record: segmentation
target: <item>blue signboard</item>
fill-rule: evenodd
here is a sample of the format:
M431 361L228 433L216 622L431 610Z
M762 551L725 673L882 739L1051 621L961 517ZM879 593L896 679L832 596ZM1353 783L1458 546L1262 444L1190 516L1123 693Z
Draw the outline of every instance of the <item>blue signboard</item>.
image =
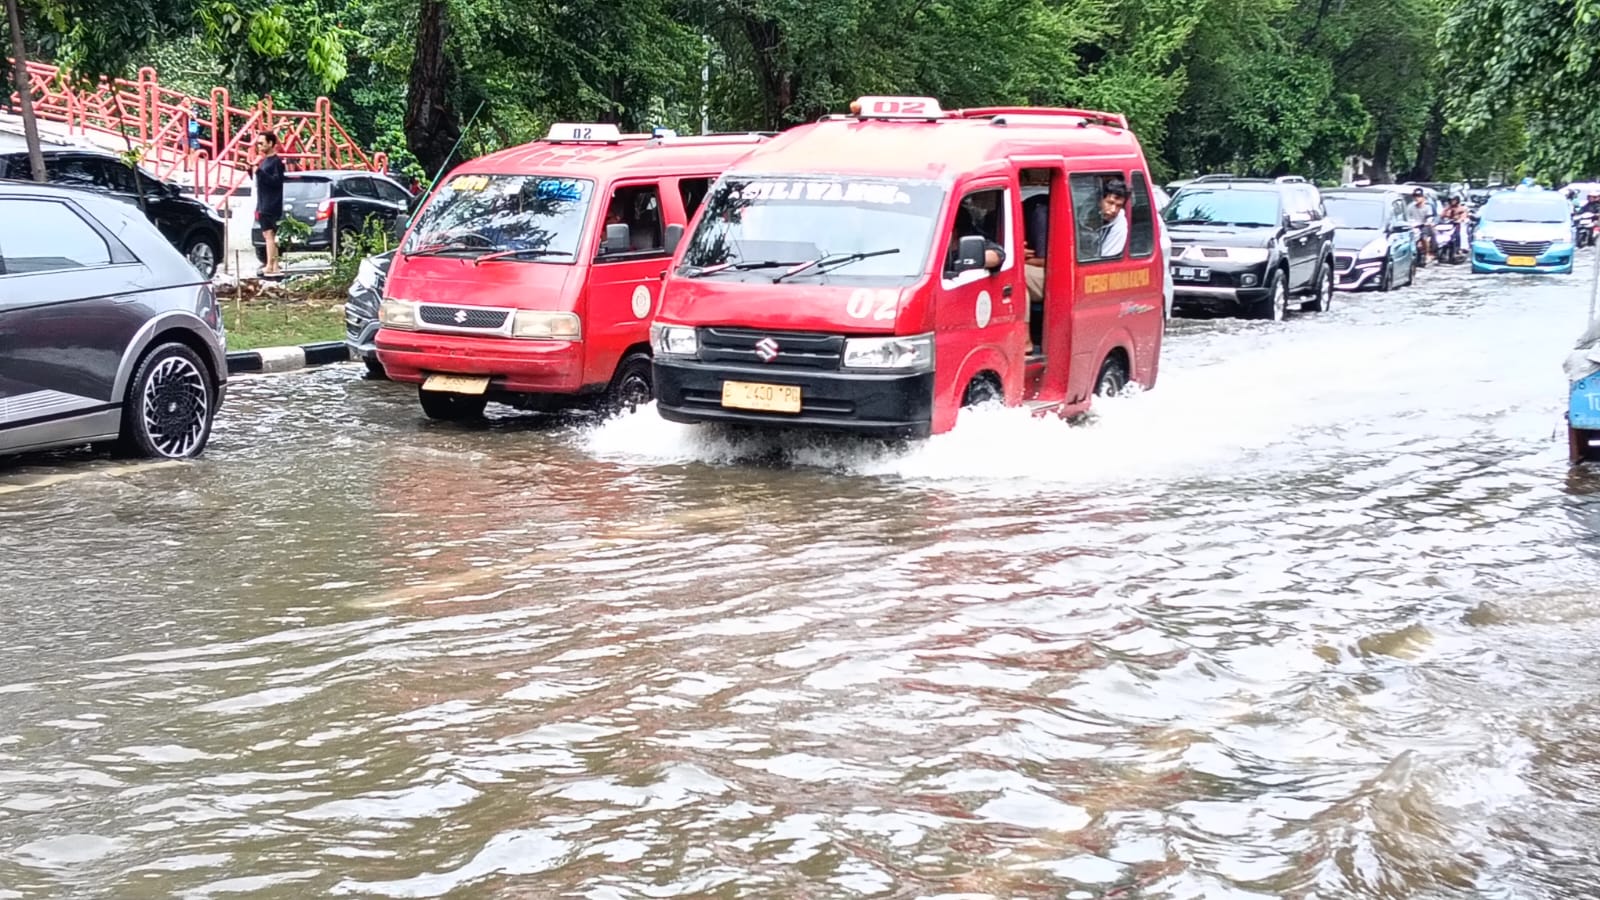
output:
M1587 430L1600 430L1600 373L1594 373L1570 385L1568 420L1570 427Z

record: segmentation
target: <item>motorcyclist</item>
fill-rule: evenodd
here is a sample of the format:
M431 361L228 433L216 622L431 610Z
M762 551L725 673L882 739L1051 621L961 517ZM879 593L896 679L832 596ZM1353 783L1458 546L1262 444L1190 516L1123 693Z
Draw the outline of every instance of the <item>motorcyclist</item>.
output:
M1591 214L1600 216L1600 191L1591 191L1587 196L1586 203L1578 208L1576 215L1582 216Z
M1454 195L1449 197L1445 206L1441 211L1439 217L1440 221L1454 224L1455 232L1450 247L1458 251L1466 242L1465 230L1467 226L1468 213L1459 196ZM1439 253L1446 249L1442 247L1434 247L1435 253ZM1455 260L1455 253L1451 252L1451 261Z
M1419 258L1426 258L1432 255L1432 238L1430 225L1433 218L1432 211L1425 193L1420 187L1412 192L1412 203L1406 207L1406 220L1417 232Z

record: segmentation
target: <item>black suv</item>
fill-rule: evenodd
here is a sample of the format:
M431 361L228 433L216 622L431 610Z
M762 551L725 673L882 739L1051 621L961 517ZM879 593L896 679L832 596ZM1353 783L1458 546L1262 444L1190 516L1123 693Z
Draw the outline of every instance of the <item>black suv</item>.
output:
M1318 188L1296 175L1273 179L1202 176L1179 190L1163 214L1173 245L1169 263L1174 284L1175 309L1196 309L1277 320L1284 319L1291 298L1299 298L1304 311L1325 311L1331 307L1334 294L1333 242L1336 225L1327 218Z
M224 221L210 206L193 198L182 195L177 185L160 181L146 173L135 169L114 154L88 150L47 150L43 153L48 183L99 193L143 209L147 218L190 262L205 279L213 278L223 247ZM0 178L31 181L31 164L27 153L0 154Z
M289 171L286 175L283 188L283 215L297 219L310 227L310 236L287 251L333 251L337 239L339 252L357 247L356 236L366 232L375 222L390 236L392 244L398 242L419 199L394 180L378 173L360 170ZM265 244L258 221L252 227L252 241L258 260L265 263Z

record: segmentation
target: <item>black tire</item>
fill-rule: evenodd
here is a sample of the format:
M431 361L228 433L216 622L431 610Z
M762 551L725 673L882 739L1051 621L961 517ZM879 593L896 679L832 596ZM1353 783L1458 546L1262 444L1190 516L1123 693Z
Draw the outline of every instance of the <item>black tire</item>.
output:
M629 355L622 360L606 393L602 410L609 414L632 412L654 399L652 362L649 354L635 353Z
M962 407L966 408L1003 400L1003 392L999 384L992 378L988 376L979 376L971 381L967 386L963 394Z
M379 360L375 357L362 358L369 378L376 380L387 380L387 375L386 371Z
M1301 304L1301 310L1309 312L1325 312L1330 311L1333 305L1335 290L1335 274L1330 260L1326 259L1320 264L1316 292L1311 300L1305 301Z
M1251 311L1253 318L1282 321L1286 318L1288 301L1287 290L1287 274L1282 270L1276 270L1270 277L1267 297L1257 302Z
M484 395L466 395L424 390L419 387L419 402L426 416L434 420L456 422L476 420L482 417L488 401Z
M1379 281L1379 291L1385 293L1393 291L1395 287L1395 266L1392 258L1386 257L1383 265L1383 269Z
M135 369L122 404L122 419L117 448L124 455L163 459L185 459L200 456L208 442L216 410L216 381L210 369L197 353L186 345L174 342L159 345L149 352Z
M181 249L185 256L204 279L209 280L213 278L217 269L221 251L220 244L214 237L203 233L197 233L188 237Z
M1130 380L1130 375L1126 364L1119 355L1111 355L1106 358L1097 377L1094 393L1096 397L1114 396L1120 394L1127 386Z
M1414 253L1412 259L1406 286L1411 286L1415 284L1416 278L1421 265L1418 255Z

